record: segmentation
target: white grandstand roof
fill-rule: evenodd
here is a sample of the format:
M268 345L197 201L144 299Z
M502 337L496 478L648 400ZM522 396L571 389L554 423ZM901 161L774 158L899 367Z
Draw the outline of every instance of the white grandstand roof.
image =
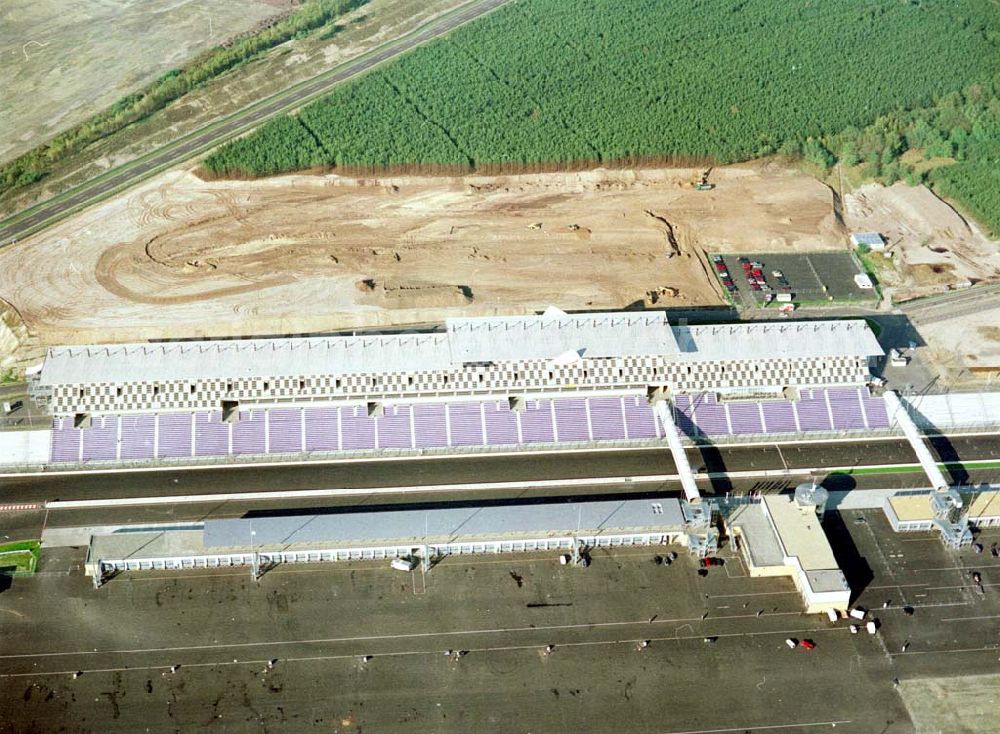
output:
M446 333L433 333L151 343L50 348L39 379L42 385L200 380L246 377L305 376L445 370L465 362L491 362L542 359L565 363L574 351L584 358L654 355L670 355L689 360L764 360L772 358L882 355L883 351L865 321L822 321L670 327L664 313L625 313L577 315L554 313L539 316L448 319Z
M835 321L809 321L774 323L746 323L721 325L675 326L673 330L681 352L697 360L761 360L787 358L826 357L865 357L885 354L866 321L860 320L839 320Z
M450 363L447 335L439 333L415 334L182 342L63 347L49 349L40 380L41 384L81 384L103 382L119 383L145 381L271 376L301 376L359 373L381 373L447 369Z
M574 351L584 358L673 354L679 351L665 313L624 312L568 315L560 312L547 312L541 316L477 318L451 318L446 321L453 362L495 362L528 359L565 359L566 352Z

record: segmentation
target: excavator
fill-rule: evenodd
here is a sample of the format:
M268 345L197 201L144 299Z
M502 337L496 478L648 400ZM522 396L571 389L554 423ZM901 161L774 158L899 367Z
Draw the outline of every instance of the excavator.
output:
M715 185L709 182L709 175L713 169L709 167L703 174L699 182L695 186L696 190L701 191L709 191L714 189Z

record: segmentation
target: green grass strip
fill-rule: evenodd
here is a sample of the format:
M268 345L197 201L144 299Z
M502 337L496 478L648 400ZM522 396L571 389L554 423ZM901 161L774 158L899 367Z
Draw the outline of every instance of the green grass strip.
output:
M908 464L904 465L879 467L864 467L834 472L833 475L869 475L911 473L918 473L924 471L920 464ZM937 464L938 468L944 470L948 468L973 469L993 469L1000 468L1000 461L990 460L974 461L943 462Z
M18 576L30 575L35 572L39 558L41 542L36 540L20 541L0 545L0 570L14 568L13 575Z

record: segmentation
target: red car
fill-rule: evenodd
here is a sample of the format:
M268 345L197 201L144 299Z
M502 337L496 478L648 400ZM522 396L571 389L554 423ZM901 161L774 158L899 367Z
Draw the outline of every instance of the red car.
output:
M726 270L726 266L724 262L720 261L716 261L718 262L715 262L715 267L717 270L721 272Z
M803 639L799 641L799 645L807 650L813 650L816 646L814 642L808 639Z
M723 566L725 561L721 558L715 557L706 557L701 559L700 565L704 568L715 566Z
M744 271L748 271L752 270L753 266L749 262L745 262L741 264Z

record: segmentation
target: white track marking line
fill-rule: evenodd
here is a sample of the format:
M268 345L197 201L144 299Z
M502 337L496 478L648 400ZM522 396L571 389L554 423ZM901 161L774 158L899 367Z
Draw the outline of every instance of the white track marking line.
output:
M378 635L307 639L303 640L265 640L261 641L168 647L104 650L86 650L22 653L0 655L0 660L27 659L67 656L86 656L120 654L143 654L167 652L197 651L270 646L328 644L393 640L424 639L439 637L457 637L475 635L525 633L635 626L649 627L649 618L640 620L582 623L555 625L410 633L391 635ZM721 637L820 632L847 631L847 628L823 627L793 630L723 633L716 635ZM704 622L700 617L687 618L657 619L651 624L687 624ZM756 618L756 614L714 616L711 622ZM802 612L773 612L764 616L804 616ZM664 639L687 639L682 637ZM700 638L705 635L690 635Z
M991 652L995 653L1000 651L1000 647L995 645L976 648L945 649L923 650L909 650L906 652L888 653L892 656L917 655L955 653Z
M680 636L635 638L623 638L611 640L574 641L557 643L559 648L590 647L607 645L634 644L646 639L652 642L673 642L704 638L701 634ZM847 632L846 628L815 628L813 629L802 629L716 634L715 637L745 637L798 635L822 632ZM268 661L255 659L181 664L181 668L210 667L240 665L258 665ZM284 662L299 662L358 658L358 653L342 653L327 655L283 658ZM501 652L539 649L539 643L534 644L495 646L476 648L468 648L468 652ZM150 666L127 666L85 670L86 673L98 673L168 669L166 665L152 665ZM37 677L51 675L70 675L77 670L66 670L62 671L35 671L20 673L0 673L0 679L9 678ZM379 653L375 656L381 658L424 655L440 655L440 650L404 650Z
M663 734L724 734L734 732L749 732L772 731L794 728L819 727L835 727L839 725L848 725L852 723L852 720L829 720L831 721L811 722L767 725L749 725L730 728L690 730L667 732Z
M995 619L1000 619L1000 614L995 615L973 616L964 617L950 618L944 618L939 621L946 622L954 622L974 620Z

